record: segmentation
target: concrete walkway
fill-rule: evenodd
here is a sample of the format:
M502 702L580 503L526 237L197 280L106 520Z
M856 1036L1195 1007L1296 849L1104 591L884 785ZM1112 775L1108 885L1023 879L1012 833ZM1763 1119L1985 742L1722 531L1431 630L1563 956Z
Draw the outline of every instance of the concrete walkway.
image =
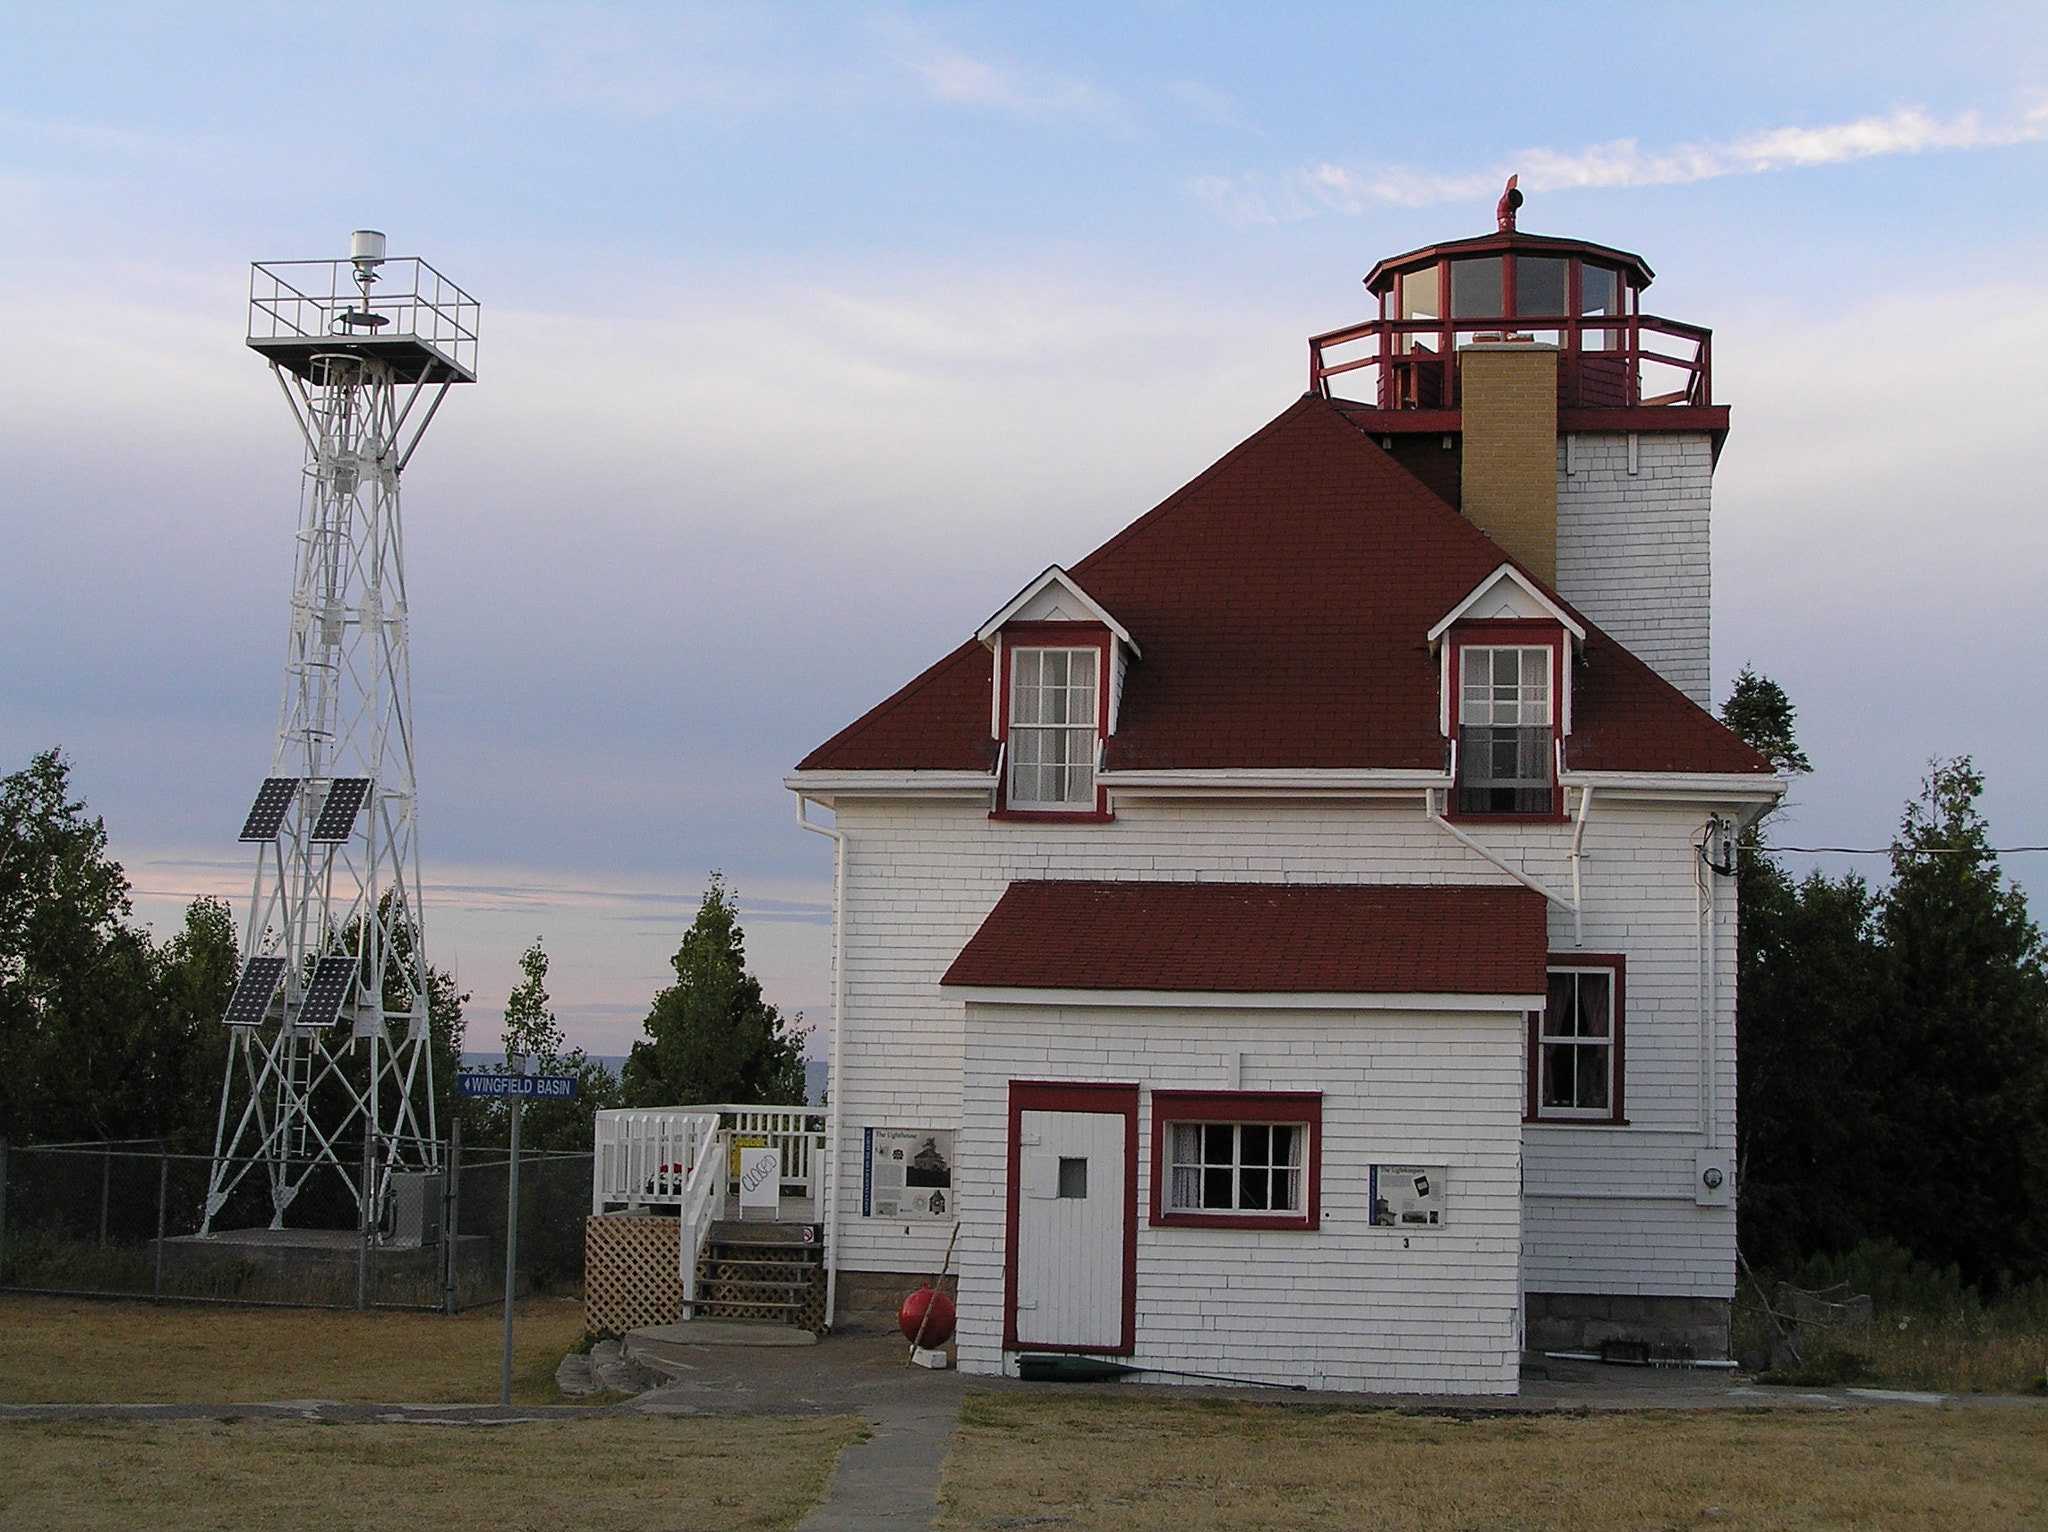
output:
M799 1523L798 1532L903 1532L928 1529L936 1512L941 1475L951 1449L960 1410L960 1393L923 1402L899 1398L864 1411L873 1435L842 1453L824 1502Z
M893 1334L833 1337L815 1350L694 1343L687 1325L635 1332L628 1339L628 1356L635 1375L657 1379L659 1384L623 1408L652 1413L859 1413L873 1434L842 1452L824 1501L799 1524L798 1532L907 1532L929 1528L936 1512L939 1483L958 1421L964 1384L957 1373L929 1371L906 1366L907 1346Z

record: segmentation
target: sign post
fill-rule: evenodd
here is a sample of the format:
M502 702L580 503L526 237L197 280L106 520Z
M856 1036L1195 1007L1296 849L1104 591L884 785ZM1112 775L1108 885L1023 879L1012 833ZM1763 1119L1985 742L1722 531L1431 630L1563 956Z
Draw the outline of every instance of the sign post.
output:
M516 1055L507 1058L508 1073L462 1072L457 1075L457 1092L462 1096L507 1100L510 1107L510 1156L508 1170L503 1335L501 1374L501 1405L510 1406L511 1398L516 1277L520 1139L522 1108L525 1099L571 1100L576 1097L576 1076L527 1075L524 1058Z

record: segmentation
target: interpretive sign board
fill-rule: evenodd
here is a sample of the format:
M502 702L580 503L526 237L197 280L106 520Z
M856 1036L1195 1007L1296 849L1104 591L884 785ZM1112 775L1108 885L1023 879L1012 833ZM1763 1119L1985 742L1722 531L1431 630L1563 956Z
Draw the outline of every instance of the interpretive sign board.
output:
M948 1130L869 1128L864 1131L863 1215L898 1220L947 1220L955 1217L953 1183L953 1133Z

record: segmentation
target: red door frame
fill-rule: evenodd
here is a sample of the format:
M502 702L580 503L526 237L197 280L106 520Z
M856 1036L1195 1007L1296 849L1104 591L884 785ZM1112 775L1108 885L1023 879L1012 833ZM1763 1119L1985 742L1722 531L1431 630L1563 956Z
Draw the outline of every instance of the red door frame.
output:
M1079 1352L1131 1356L1135 1348L1136 1275L1138 1207L1138 1128L1140 1087L1136 1084L1012 1080L1009 1086L1006 1225L1004 1255L1004 1349L1008 1351ZM1017 1338L1017 1253L1021 1188L1021 1117L1024 1110L1122 1115L1125 1120L1124 1246L1121 1340L1116 1346L1087 1346L1051 1343L1022 1343Z

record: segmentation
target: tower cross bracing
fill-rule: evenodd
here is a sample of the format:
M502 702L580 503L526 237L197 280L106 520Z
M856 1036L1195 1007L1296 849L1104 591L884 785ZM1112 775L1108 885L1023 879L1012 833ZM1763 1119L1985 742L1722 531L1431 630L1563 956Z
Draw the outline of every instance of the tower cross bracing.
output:
M260 263L253 268L248 344L268 359L305 445L282 704L273 759L240 836L257 850L238 987L223 1021L232 1031L202 1230L207 1229L252 1175L267 1185L271 1228L322 1170L338 1174L366 1224L379 1221L395 1174L438 1170L430 994L422 907L400 483L402 473L452 385L475 381L476 302L419 259L385 259L383 235L360 231L348 261Z

